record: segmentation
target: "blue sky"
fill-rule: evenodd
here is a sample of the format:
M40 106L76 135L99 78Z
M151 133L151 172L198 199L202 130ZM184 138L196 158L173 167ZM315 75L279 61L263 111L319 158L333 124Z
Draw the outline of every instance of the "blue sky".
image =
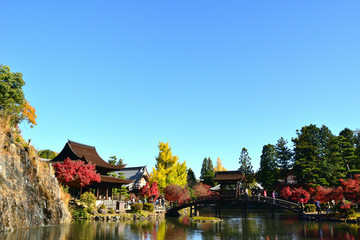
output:
M354 130L359 128L360 118L360 1L79 1L17 1L3 0L1 6L0 64L8 65L13 72L22 72L26 85L24 89L26 97L37 110L38 125L31 130L27 125L22 126L24 138L32 140L32 144L38 149L49 149L60 152L68 139L95 146L104 160L113 155L123 158L129 166L147 165L150 170L155 164L159 141L169 142L173 152L199 175L203 159L210 156L214 163L219 156L225 167L234 170L239 167L238 160L242 147L247 148L255 169L259 167L260 156L263 146L268 143L275 144L280 137L287 139L291 147L291 138L296 136L296 130L308 124L325 125L336 135L346 127Z

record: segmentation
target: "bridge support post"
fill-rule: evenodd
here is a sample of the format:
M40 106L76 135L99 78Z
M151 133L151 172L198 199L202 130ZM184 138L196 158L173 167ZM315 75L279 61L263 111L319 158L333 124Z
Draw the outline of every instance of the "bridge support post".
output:
M216 204L216 213L217 211L216 216L219 218L221 218L221 203L219 200Z
M218 217L219 213L219 204L217 201L215 204L215 217ZM220 218L220 217L219 216L219 218Z
M246 197L245 200L242 201L242 206L243 204L242 208L245 219L247 216L247 206L248 202Z

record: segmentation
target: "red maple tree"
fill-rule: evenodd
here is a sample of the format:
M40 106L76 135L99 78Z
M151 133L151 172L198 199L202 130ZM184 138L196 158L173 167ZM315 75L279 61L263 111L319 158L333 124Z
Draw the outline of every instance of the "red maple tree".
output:
M201 197L210 196L214 193L210 190L211 186L204 184L201 183L196 185L193 188L193 192L196 197Z
M163 189L165 196L165 198L169 201L176 202L180 203L186 200L190 199L190 195L188 189L186 188L182 188L181 186L173 184L167 186Z
M152 200L155 201L159 196L159 191L157 186L157 182L153 182L150 187L148 183L145 184L139 191L139 193L142 198L147 198L152 197Z
M65 185L79 188L84 187L89 185L93 182L101 182L100 174L96 173L95 165L90 163L86 164L82 161L73 161L69 158L64 160L63 164L59 163L55 163L53 166L55 170L55 174L59 182Z
M304 189L302 187L298 188L291 188L288 186L287 186L280 191L280 196L285 199L291 200L295 202L302 202L306 203L308 202L310 198L310 194Z
M355 202L359 202L360 200L360 174L359 176L358 174L354 176L354 179L348 179L346 180L340 179L341 191L341 193L345 199L350 200Z
M359 202L360 200L360 176L355 174L354 179L345 179L347 180L340 179L340 185L339 187L327 188L320 186L316 188L316 198L322 201L327 202L334 200L339 201L344 199L342 198L355 202Z

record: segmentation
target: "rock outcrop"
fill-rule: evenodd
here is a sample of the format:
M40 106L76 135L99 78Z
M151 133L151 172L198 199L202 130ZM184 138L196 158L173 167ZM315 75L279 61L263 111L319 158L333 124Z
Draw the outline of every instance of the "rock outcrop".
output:
M12 131L2 128L0 131L0 232L5 231L12 231L13 229L37 226L54 225L69 222L71 218L70 214L64 201L65 196L61 190L52 168L45 163L40 161L36 156L34 148L25 144L16 143L12 136Z

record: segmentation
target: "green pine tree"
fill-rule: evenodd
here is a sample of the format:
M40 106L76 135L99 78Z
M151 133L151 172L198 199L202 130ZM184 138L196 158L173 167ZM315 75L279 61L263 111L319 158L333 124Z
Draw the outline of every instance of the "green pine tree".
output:
M275 189L275 187L278 182L278 178L279 172L277 167L277 163L275 146L271 144L266 144L268 145L263 146L262 154L261 156L260 163L260 167L258 172L256 175L256 180L261 183L263 187L270 190Z

